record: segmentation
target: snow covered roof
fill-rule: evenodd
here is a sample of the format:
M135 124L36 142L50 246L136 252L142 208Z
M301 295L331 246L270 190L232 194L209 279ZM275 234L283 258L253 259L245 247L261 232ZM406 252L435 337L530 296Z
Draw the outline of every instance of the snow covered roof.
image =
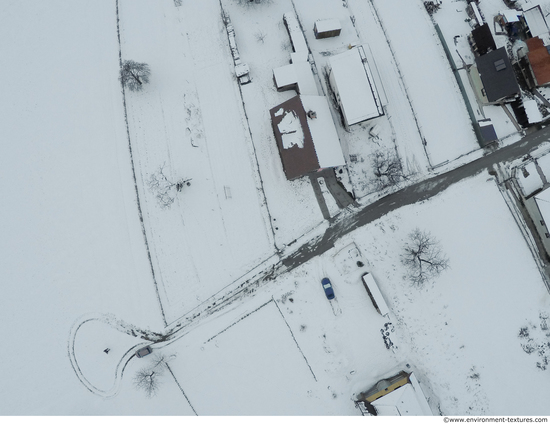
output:
M522 13L515 10L506 10L499 13L504 17L505 22L508 23L519 22L519 17Z
M327 99L325 96L302 95L300 96L305 112L314 111L317 117L313 119L308 118L307 123L312 137L320 167L323 168L345 165L345 161L339 141L339 139L332 117Z
M543 187L543 182L537 170L535 162L531 162L516 171L516 179L525 197L529 196Z
M535 99L530 99L528 100L524 100L523 104L528 118L529 123L537 123L543 120L543 117L541 112L539 109L538 104Z
M297 52L303 51L308 52L308 48L301 28L299 23L294 12L288 12L283 14L283 20L287 28L291 41L294 51Z
M317 20L315 23L315 27L317 31L319 33L331 31L340 30L342 29L342 27L339 20L337 19L326 19L322 20Z
M520 89L516 79L515 73L510 62L506 49L503 47L490 52L475 59L478 70L489 102L492 103L514 96L520 93Z
M290 89L296 89L299 94L312 95L318 95L318 92L315 80L309 62L305 61L301 61L277 68L273 70L274 79L278 90L282 91Z
M347 125L351 125L383 115L383 111L379 95L375 86L371 72L367 62L363 48L359 46L348 51L331 57L329 61L331 69L330 80L334 90L339 98L339 102Z
M344 165L345 161L326 97L302 95L294 97L270 110L271 119L275 137L286 177L290 180L304 175L310 172L329 167Z
M372 403L379 415L419 416L431 416L433 414L417 381L412 373L409 377L410 383L403 386L379 398Z
M363 276L362 278L365 285L380 314L384 316L389 314L389 309L381 292L371 272Z
M543 35L548 33L549 29L541 9L538 5L534 7L523 12L523 15L531 33L532 37Z

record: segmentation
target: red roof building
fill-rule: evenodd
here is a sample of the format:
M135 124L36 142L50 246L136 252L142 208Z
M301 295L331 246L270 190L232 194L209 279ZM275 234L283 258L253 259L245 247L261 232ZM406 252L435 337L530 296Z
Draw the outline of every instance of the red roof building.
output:
M526 40L529 52L527 56L534 76L536 85L541 86L550 83L550 54L547 48L539 37L534 37Z

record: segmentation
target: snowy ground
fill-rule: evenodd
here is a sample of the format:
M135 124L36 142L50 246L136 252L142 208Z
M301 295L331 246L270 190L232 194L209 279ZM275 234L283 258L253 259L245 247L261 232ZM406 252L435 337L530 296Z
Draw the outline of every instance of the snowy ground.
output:
M346 236L330 251L277 280L256 295L226 309L223 318L209 319L180 339L161 349L165 356L177 355L168 363L197 414L331 414L354 415L353 396L401 369L415 372L434 412L449 415L543 415L549 413L545 404L547 371L542 369L550 354L546 346L550 299L528 249L493 179L484 173L454 186L434 199L399 210ZM436 282L420 289L411 287L403 278L400 253L408 232L417 227L429 231L439 240L452 265ZM391 310L389 318L378 316L359 278L367 270L373 273ZM331 278L337 298L330 303L324 296L320 283L322 276ZM219 394L220 402L208 402L206 393ZM511 385L525 388L520 391L510 391ZM366 266L357 267L358 258Z
M548 295L528 250L493 181L485 174L456 185L435 199L394 212L338 241L337 247L195 325L175 341L154 346L168 361L158 396L148 399L132 386L132 377L150 361L133 357L134 349L147 343L139 336L155 337L171 322L226 288L285 245L310 230L322 231L326 226L308 179L288 182L284 177L266 111L295 94L276 92L271 81L272 68L288 63L290 49L281 14L293 9L290 1L272 2L245 10L235 0L222 0L234 24L241 56L250 66L253 83L238 89L219 2L140 1L120 0L121 57L149 63L152 81L142 93L126 93L128 121L143 220L139 218L120 87L116 3L79 0L72 2L16 2L2 7L0 55L6 60L0 74L6 82L0 109L0 123L5 137L0 156L0 166L8 177L1 179L2 277L6 286L0 307L1 337L10 343L2 353L6 369L0 394L0 414L216 415L238 414L357 415L351 398L380 379L403 369L415 371L435 413L456 414L545 414L546 379ZM327 15L356 20L355 30L346 22L342 40L370 41L389 101L386 116L380 118L384 147L396 147L408 171L428 169L412 111L418 115L424 136L440 137L410 84L423 84L406 51L408 43L388 21L389 5L376 1L398 64L406 70L403 84L370 3L351 0L347 9L338 0L309 15L311 0L295 0L317 61L323 64L322 45L312 41L311 22ZM451 268L432 286L412 290L402 278L399 254L405 236L416 226L434 233L451 259ZM147 183L161 165L168 179L193 178L168 208L162 208ZM430 32L430 21L419 15L418 1L407 6L417 19L444 79L435 82L443 90L452 90L454 81ZM389 321L377 314L359 280L365 269L374 274L392 310ZM343 135L350 155L369 131L370 123ZM331 303L325 298L319 280L325 276L332 278L337 298ZM441 158L449 161L469 149L469 135ZM147 236L161 303L157 297L142 228ZM450 116L461 109L450 94ZM360 252L361 268L352 252ZM509 382L523 390L511 392ZM428 154L438 157L428 142ZM318 79L320 94L327 87Z

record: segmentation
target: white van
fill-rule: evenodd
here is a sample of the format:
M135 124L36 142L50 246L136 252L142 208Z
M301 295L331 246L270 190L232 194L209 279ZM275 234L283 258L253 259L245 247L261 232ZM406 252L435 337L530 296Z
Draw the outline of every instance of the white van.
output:
M371 273L367 273L362 276L363 284L374 306L379 313L383 316L387 316L389 313L389 309L382 295L374 278Z

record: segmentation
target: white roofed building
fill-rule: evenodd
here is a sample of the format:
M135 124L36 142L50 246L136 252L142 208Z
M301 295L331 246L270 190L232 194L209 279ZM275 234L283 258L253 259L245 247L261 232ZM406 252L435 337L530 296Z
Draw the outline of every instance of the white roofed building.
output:
M346 126L350 126L367 120L382 116L384 113L379 93L375 85L373 75L369 66L363 47L360 46L349 50L344 53L333 56L329 59L330 71L330 83L341 110Z

